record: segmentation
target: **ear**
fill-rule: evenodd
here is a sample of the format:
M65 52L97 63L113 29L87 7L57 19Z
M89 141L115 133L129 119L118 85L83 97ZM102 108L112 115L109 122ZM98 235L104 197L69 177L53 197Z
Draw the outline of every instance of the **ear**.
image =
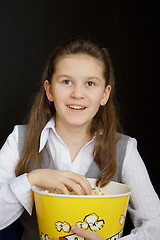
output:
M111 90L111 86L109 85L108 84L104 91L103 97L102 97L100 105L103 106L106 104L109 98Z
M51 85L48 80L45 80L44 84L44 88L46 92L46 95L49 101L51 102L55 101L53 99L52 88L51 90Z

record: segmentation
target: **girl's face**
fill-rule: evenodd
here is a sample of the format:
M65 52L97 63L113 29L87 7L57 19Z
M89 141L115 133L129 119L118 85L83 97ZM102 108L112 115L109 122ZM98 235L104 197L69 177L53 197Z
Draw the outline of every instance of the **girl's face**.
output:
M111 89L110 84L105 88L105 80L103 74L103 63L93 57L83 54L77 54L64 57L57 62L56 66L56 70L52 77L51 85L46 79L44 86L49 101L54 101L56 112L56 122L62 126L69 127L78 127L83 126L90 127L93 118L99 109L100 105L104 106L107 102Z

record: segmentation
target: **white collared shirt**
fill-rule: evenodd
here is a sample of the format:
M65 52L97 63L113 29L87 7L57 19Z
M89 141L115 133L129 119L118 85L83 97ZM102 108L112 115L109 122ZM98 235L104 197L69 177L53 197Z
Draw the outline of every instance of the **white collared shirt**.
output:
M127 184L132 189L131 200L132 208L129 209L135 228L130 235L124 237L121 239L132 240L149 240L158 239L160 235L160 201L152 186L146 169L137 149L137 141L133 138L129 138L122 170L122 177L123 183ZM18 142L18 126L15 126L13 131L7 139L0 152L0 229L3 229L19 218L25 208L31 215L33 204L33 198L30 184L29 183L26 174L24 174L18 177L15 176L15 168L19 159ZM89 166L93 160L92 156L92 152L94 144L94 137L91 141L84 145L77 155L73 162L71 162L69 151L67 147L60 137L56 134L54 119L51 119L44 128L41 134L39 152L43 149L47 140L49 145L56 169L70 170L84 175L88 170Z
M49 141L48 142L52 157L53 157L55 166L56 166L56 169L61 170L66 170L75 172L80 174L85 175L90 165L93 160L92 153L94 145L94 141L95 137L89 142L84 145L79 152L75 158L74 161L71 161L70 154L69 150L66 145L56 132L55 127L55 122L53 118L47 123L41 134L39 151L40 153L43 149L47 141Z

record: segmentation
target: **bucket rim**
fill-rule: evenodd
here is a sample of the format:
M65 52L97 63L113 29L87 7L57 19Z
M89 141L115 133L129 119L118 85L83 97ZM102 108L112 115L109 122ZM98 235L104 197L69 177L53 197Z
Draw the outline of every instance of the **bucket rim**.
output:
M97 199L112 198L116 198L121 197L130 196L132 191L131 192L131 188L125 184L112 181L108 184L116 184L120 186L122 186L122 185L127 189L125 193L114 194L100 195L69 195L61 194L51 193L41 192L46 189L36 186L32 186L32 191L38 194L48 196L64 198L74 198L79 199L80 197L80 199L84 198L89 199L95 199L99 198ZM97 180L95 179L91 179L91 178L88 180ZM103 189L102 187L101 189Z

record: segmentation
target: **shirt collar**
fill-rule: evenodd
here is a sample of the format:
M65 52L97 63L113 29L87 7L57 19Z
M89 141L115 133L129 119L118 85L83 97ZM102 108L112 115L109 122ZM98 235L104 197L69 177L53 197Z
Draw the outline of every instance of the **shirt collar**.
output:
M51 128L55 133L55 119L54 117L50 119L45 126L41 133L40 140L39 153L42 151L45 146L49 136L49 132Z
M56 130L55 127L55 119L53 116L47 123L41 133L40 140L39 153L42 151L45 146L47 141L49 137L49 134L51 128L56 135L57 136ZM86 144L86 145L92 142L93 140L94 142L95 136L96 135L94 135L90 142ZM103 135L103 131L99 131L101 132L99 133Z

